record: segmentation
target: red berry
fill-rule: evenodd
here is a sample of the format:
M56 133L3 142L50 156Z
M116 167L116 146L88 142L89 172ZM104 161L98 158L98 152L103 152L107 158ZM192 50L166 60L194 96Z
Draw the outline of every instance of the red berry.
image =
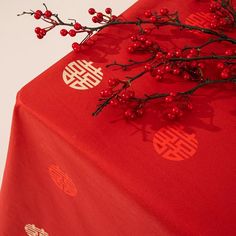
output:
M141 43L140 42L136 42L131 45L135 48L137 48L141 46Z
M171 67L168 65L165 66L165 71L168 72L172 71L171 70Z
M150 18L152 16L152 12L149 10L148 10L144 12L144 14L146 18Z
M155 78L157 79L155 80L159 80L158 81L163 79L163 77L164 76L157 74Z
M72 29L70 30L68 31L70 32L68 32L71 37L74 37L76 35L76 31Z
M225 72L222 72L221 74L221 78L224 79L228 79L229 78L229 74Z
M181 109L178 114L178 117L182 117L183 115L183 111Z
M168 59L173 57L174 55L174 53L173 52L169 52L166 54L166 58L168 58Z
M48 10L47 9L44 13L44 15L46 18L50 18L52 16L52 12Z
M161 8L160 10L160 14L163 16L168 14L169 12L170 11L166 8Z
M168 94L172 97L178 96L177 95L177 93L175 92L171 92Z
M193 107L192 103L188 103L187 105L187 109L190 110L194 109L193 108Z
M145 45L149 47L152 46L152 41L150 40L146 40L145 43Z
M144 67L145 71L149 71L153 68L152 67L148 62Z
M130 46L128 48L128 52L131 53L135 52L134 51L134 48Z
M112 89L110 88L106 89L105 89L100 92L100 95L103 97L110 97L113 93Z
M221 4L219 2L215 2L215 8L218 10L222 9L221 8Z
M34 12L40 15L43 15L42 11L40 10L37 10Z
M163 53L159 52L157 52L156 57L158 59L162 59L163 57Z
M173 74L178 75L180 74L180 69L178 68L176 68L173 70Z
M120 103L116 100L114 99L110 101L110 103L112 106L116 106Z
M40 34L37 34L38 39L42 39L44 36Z
M146 41L146 37L142 35L137 39L142 42Z
M94 15L96 12L94 8L89 8L88 12L90 15Z
M197 65L197 61L192 61L191 64L192 69L193 68L197 67L198 63Z
M225 67L224 63L220 62L217 64L217 68L220 69L224 69Z
M180 109L176 106L172 108L172 112L177 115L178 113L179 115Z
M106 8L105 10L106 14L111 14L112 13L112 9L110 8Z
M213 17L214 20L217 21L219 20L219 16L214 14Z
M112 87L113 87L119 84L119 80L117 79L112 78L108 80L108 85Z
M93 16L95 17L92 17L92 21L95 23L97 23L99 20L97 16Z
M99 13L98 11L97 16L99 19L103 19L103 15L100 11Z
M223 17L219 22L219 25L224 26L228 23L227 22Z
M166 102L169 103L173 101L173 97L171 96L167 96L165 99Z
M60 33L62 36L66 36L68 33L69 32L65 29L61 29Z
M129 93L128 95L127 91L123 91L120 95L121 99L125 101L129 99Z
M227 68L225 68L221 73L221 78L226 79L228 79L230 76L230 70Z
M210 4L210 8L211 12L215 12L215 11L220 9L221 8L221 4L218 2L213 2Z
M140 116L138 117L143 116L144 112L143 108L140 108L136 110L137 117L138 116Z
M38 20L39 19L41 18L42 14L35 12L34 14L34 18Z
M219 26L218 25L216 22L211 22L210 24L210 28L215 29Z
M115 21L118 17L114 15L111 16L111 21Z
M83 29L82 28L81 23L80 25L77 21L74 25L74 29L77 30Z
M135 92L131 90L125 90L127 91L123 91L120 96L122 96L120 97L124 100L127 100L135 96Z
M175 114L172 113L168 113L167 115L168 119L173 120L176 118Z
M145 28L144 31L145 34L150 34L151 33L151 29L149 28Z
M41 35L45 36L47 31L45 29L41 29L40 32Z
M182 55L182 54L181 50L176 50L174 53L177 58L181 57Z
M198 62L198 67L202 69L206 68L205 67L205 63L201 62L199 64Z
M189 51L190 53L191 54L195 56L197 55L197 50L194 48L193 48Z
M225 55L230 56L232 56L234 54L233 50L229 49L225 51Z
M156 71L157 74L159 75L163 75L164 73L164 68L158 68Z
M136 41L137 40L137 36L135 35L133 35L129 38L133 41Z
M72 47L75 52L79 52L81 48L79 44L80 43L74 42L72 45Z
M131 109L127 109L124 113L125 118L130 119L134 119L135 118L135 114L133 110Z
M184 77L185 80L189 80L190 79L190 75L188 73L184 73L183 79Z
M192 58L195 56L191 54L188 54L186 58L189 58L187 59Z
M80 46L79 43L75 42L72 44L73 49L74 48Z
M156 23L157 22L157 18L155 16L151 16L153 17L150 17L150 21L153 23Z
M123 97L118 97L118 102L121 104L126 104L127 102L128 101L122 98Z
M35 31L36 34L40 34L41 28L40 27L36 27L34 31Z
M141 49L145 49L144 50L148 48L148 46L144 44L142 44L141 47Z
M128 97L126 91L123 91L120 95L121 99L125 101L129 98Z

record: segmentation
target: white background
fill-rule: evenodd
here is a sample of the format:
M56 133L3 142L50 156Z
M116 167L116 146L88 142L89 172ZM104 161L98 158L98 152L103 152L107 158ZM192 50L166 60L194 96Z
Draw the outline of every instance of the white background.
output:
M33 29L37 26L42 26L41 22L37 21L32 17L26 16L17 17L17 13L20 13L25 10L34 9L44 9L42 3L45 2L50 10L51 8L54 13L58 13L61 18L65 19L72 18L77 19L83 25L91 25L91 17L87 12L88 8L93 7L98 10L101 11L107 7L111 7L117 15L121 13L137 0L123 0L119 1L99 0L69 0L63 1L47 0L43 1L23 0L10 0L6 1L0 0L0 7L1 11L0 18L1 25L0 30L0 108L0 186L2 181L2 177L5 165L11 125L12 113L14 106L16 94L19 89L65 55L71 50L71 42L76 40L68 37L64 38L60 36L59 29L49 33L45 39L41 40L37 39Z

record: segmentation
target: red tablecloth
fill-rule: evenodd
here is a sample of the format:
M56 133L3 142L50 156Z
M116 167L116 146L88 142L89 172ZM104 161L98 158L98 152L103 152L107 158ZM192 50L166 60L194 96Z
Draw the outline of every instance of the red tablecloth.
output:
M133 26L115 26L103 30L95 36L97 40L95 46L78 54L70 53L23 88L18 94L12 124L12 131L7 161L0 198L0 235L8 236L39 235L85 235L121 236L198 235L236 235L236 193L235 182L236 178L235 139L236 94L232 87L224 88L215 87L199 90L194 99L195 108L192 114L186 116L178 123L164 122L151 113L136 121L128 123L122 118L119 110L108 107L96 118L90 116L95 108L100 91L107 86L107 81L111 75L121 78L125 75L121 70L106 68L105 65L113 61L126 62L129 57L127 53L128 38L132 33ZM207 1L190 0L186 2L176 0L170 1L140 0L122 15L129 20L143 15L144 10L167 7L172 11L179 10L181 18L191 23L194 19L195 23L204 24ZM175 28L169 27L157 35L159 41L168 46L188 44L195 45L205 41L207 37L196 38L196 34L191 32L184 33ZM173 84L158 83L147 76L135 85L138 92L145 85L147 90L168 89L173 90ZM135 68L126 73L133 75L141 69ZM178 90L183 83L175 83L174 89ZM83 84L72 76L84 78Z

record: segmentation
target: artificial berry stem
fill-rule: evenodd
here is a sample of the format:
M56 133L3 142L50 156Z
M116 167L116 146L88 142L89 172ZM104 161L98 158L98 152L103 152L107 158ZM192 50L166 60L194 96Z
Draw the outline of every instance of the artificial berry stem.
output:
M61 37L67 36L74 37L81 33L87 34L81 42L74 42L72 45L73 50L77 53L87 46L93 45L94 41L90 39L93 34L107 27L123 25L130 25L137 26L138 31L130 37L130 43L127 50L130 55L135 54L141 54L145 55L145 59L139 61L131 59L126 63L120 63L116 61L107 65L107 68L118 66L125 71L129 68L139 65L142 69L134 76L125 75L123 80L111 77L108 81L108 88L101 91L100 96L99 103L93 115L97 115L108 105L119 106L125 109L124 114L125 118L130 119L134 119L143 115L144 111L144 105L148 102L155 99L161 99L164 105L164 116L172 120L181 117L185 110L192 110L192 105L189 98L199 89L213 84L236 83L236 50L234 46L236 43L236 39L226 34L236 28L236 13L231 0L209 0L210 4L209 10L212 17L209 27L204 27L183 23L180 18L178 12L171 12L166 8L162 8L157 12L146 10L143 17L128 21L114 15L111 8L106 8L104 12L98 12L94 8L90 8L88 12L91 16L94 23L99 24L96 26L83 26L74 19L70 19L71 22L65 22L56 14L50 11L44 3L45 10L40 10L25 12L18 15L31 15L37 20L42 20L49 25L44 28L36 27L35 32L38 38L42 39L48 32L57 27L65 27L60 30ZM211 38L199 45L188 46L169 49L163 48L159 45L158 40L155 33L166 26L171 26L183 31L198 32L207 35ZM194 83L193 87L185 91L162 93L156 93L151 95L147 95L143 98L136 97L131 85L144 75L152 78L158 83L164 83L169 76L174 80ZM213 51L208 52L204 49L210 45L215 45L221 49L221 45L227 46L228 42L228 48L216 53ZM209 63L215 67L216 72L213 78L208 78L206 71Z
M205 80L205 81L198 84L192 88L188 90L181 92L176 92L176 95L191 95L198 90L203 87L205 87L209 85L215 84L232 83L236 83L236 78L234 77L232 78L231 78L223 80ZM144 103L145 103L151 100L153 100L163 98L170 96L170 93L155 93L150 95L149 95L144 98L133 98L131 99L139 102Z

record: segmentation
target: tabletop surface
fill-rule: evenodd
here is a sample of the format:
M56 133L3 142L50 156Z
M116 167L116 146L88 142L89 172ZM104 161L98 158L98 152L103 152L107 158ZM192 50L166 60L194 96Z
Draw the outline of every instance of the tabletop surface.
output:
M39 147L45 155L42 160L48 163L47 158L63 163L63 168L71 171L70 174L76 176L76 164L79 160L89 165L106 178L123 193L144 209L142 213L150 216L160 222L160 232L167 235L178 232L182 235L195 235L194 232L200 232L196 235L226 235L236 231L234 220L236 216L235 204L236 199L235 182L236 163L235 158L235 106L236 98L232 86L221 89L215 87L200 90L193 99L196 109L182 120L174 123L160 120L153 114L148 114L141 119L133 122L128 122L122 118L119 110L108 107L96 117L90 116L96 107L100 91L107 86L107 80L111 75L119 78L124 76L124 72L117 69L106 68L105 65L114 60L125 62L128 55L126 49L132 30L136 26L114 26L109 29L105 29L95 36L96 42L91 48L78 54L72 52L63 58L24 87L18 94L16 108L16 118L20 119L20 126L24 127L23 132L30 134L31 140L25 140L35 145L40 139ZM197 11L204 12L206 8L205 1L190 1L184 8L180 8L179 1L164 1L141 0L123 14L124 18L134 19L138 15L142 15L145 9L158 9L164 5L173 11L178 9L182 17L186 18ZM193 32L180 32L176 29L168 28L160 33L159 39L163 45L170 45L197 44L207 39L202 36L197 39ZM156 83L146 76L134 86L140 94L144 86L149 91L155 90ZM159 91L174 89L187 88L188 84L177 82L173 85L163 83L158 86ZM81 73L84 79L90 77L90 82L81 84L77 82L71 74ZM135 75L141 68L134 68L128 72ZM36 160L39 165L40 157L35 156ZM70 194L78 193L74 188ZM50 170L57 168L54 164ZM182 37L187 36L187 40Z

